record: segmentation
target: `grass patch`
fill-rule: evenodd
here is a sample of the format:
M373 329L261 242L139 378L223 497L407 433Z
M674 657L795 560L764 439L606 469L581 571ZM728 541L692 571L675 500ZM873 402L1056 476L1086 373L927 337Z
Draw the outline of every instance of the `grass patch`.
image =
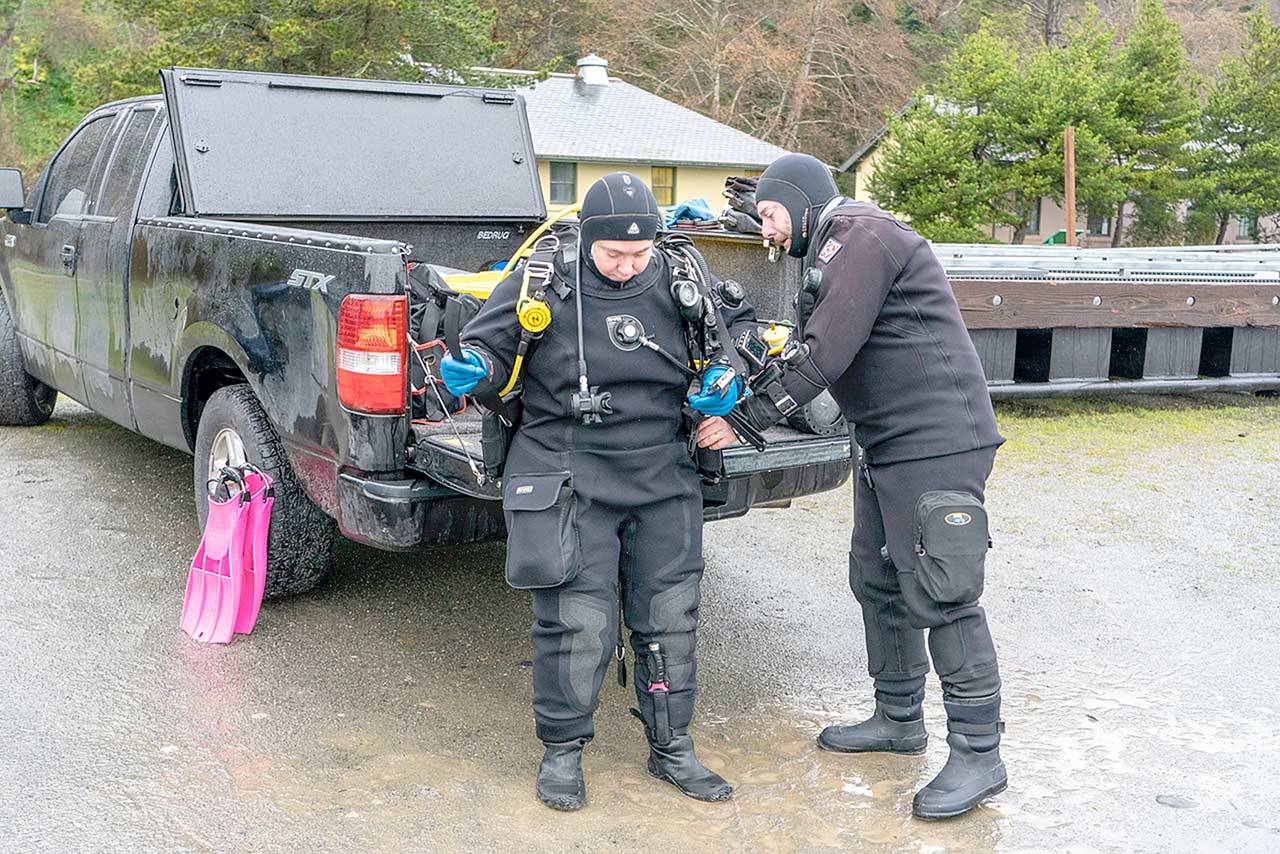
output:
M1086 470L1104 473L1109 458L1157 449L1166 450L1211 444L1218 447L1234 444L1256 450L1260 460L1274 460L1280 443L1280 398L1233 394L1201 394L1182 396L1149 396L1131 395L1115 398L1062 398L1000 402L995 406L999 428L1009 441L1001 454L1034 458L1050 447L1057 451L1076 449L1092 458Z

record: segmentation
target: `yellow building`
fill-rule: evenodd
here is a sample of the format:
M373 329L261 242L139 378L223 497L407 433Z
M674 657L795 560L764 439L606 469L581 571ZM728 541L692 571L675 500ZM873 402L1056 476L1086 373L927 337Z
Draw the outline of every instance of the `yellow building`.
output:
M609 75L606 61L593 54L577 61L578 74L554 74L528 88L518 89L525 101L544 197L551 212L580 201L587 187L598 178L613 171L630 171L650 184L660 205L672 205L698 197L706 200L715 214L724 206L723 192L726 177L757 174L787 151Z

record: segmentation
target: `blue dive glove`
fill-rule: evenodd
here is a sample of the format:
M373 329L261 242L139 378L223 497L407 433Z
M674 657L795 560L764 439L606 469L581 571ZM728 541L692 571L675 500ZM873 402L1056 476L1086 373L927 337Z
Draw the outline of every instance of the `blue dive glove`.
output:
M446 387L453 395L463 395L473 390L478 383L488 375L488 367L483 357L476 350L462 347L463 360L455 359L452 354L448 354L441 360L440 373Z
M727 387L720 392L696 393L688 395L688 401L691 407L702 414L712 416L723 416L731 412L741 396L743 386L741 377L735 377ZM713 365L705 370L701 379L701 389L707 389L714 385L718 379L732 370L724 365Z

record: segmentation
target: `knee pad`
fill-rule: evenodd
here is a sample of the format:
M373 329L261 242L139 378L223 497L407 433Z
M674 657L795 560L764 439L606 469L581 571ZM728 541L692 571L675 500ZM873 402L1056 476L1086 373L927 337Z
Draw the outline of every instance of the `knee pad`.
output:
M610 633L612 605L590 597L562 593L559 610L564 632L561 643L564 656L559 675L564 687L566 696L580 712L589 713L595 709L597 677L607 665L612 649Z
M983 697L998 693L1000 685L996 655L984 614L980 608L975 608L976 613L950 623L932 628L929 633L928 642L930 653L946 695L958 698L970 698Z
M697 613L700 606L700 574L691 574L679 582L664 589L653 596L648 604L648 622L656 639L661 640L663 635L675 635L695 631L697 623Z

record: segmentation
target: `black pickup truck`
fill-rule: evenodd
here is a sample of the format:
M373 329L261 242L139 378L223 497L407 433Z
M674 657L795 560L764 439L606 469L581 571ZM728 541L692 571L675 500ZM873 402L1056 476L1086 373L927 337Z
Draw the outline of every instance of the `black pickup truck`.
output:
M206 478L222 463L254 462L274 476L279 487L270 540L268 596L306 591L330 570L336 533L386 550L480 541L503 536L497 493L472 479L466 460L478 445L478 423L466 418L448 426L416 423L408 402L406 263L416 261L455 271L482 271L508 258L546 217L523 100L508 90L173 68L161 71L162 95L109 103L91 112L76 128L26 195L16 170L0 170L0 289L0 425L35 425L48 420L60 392L127 428L195 456L193 479L197 507L203 512ZM851 447L847 434L821 437L778 428L764 453L745 448L725 452L722 476L705 484L706 517L723 518L838 486L849 477Z

